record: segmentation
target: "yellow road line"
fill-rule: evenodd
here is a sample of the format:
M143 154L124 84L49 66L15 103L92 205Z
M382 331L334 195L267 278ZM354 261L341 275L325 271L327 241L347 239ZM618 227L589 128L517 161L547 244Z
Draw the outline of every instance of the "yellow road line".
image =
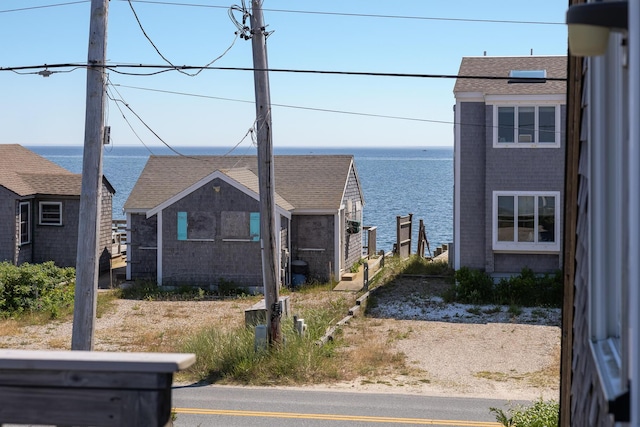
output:
M448 426L471 427L497 427L501 425L494 422L455 420L443 420L416 418L376 417L370 416L343 415L329 414L314 414L283 412L273 412L233 410L198 409L193 408L173 408L173 412L179 414L214 415L256 417L281 418L298 419L311 419L322 420L387 423L423 425Z

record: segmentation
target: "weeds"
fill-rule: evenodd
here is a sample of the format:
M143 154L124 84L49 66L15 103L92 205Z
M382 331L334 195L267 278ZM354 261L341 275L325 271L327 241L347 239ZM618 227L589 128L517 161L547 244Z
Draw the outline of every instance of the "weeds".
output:
M239 328L227 331L220 331L217 327L208 328L193 336L185 343L181 351L197 354L196 363L186 372L191 379L238 383L250 385L281 385L307 383L315 383L338 378L338 368L334 362L335 344L320 346L315 343L324 333L334 316L331 309L305 311L299 314L305 319L308 326L305 336L300 336L294 331L292 322L283 322L282 331L284 339L282 344L276 345L266 352L256 351L254 347L254 328Z
M512 406L505 411L499 408L490 407L490 412L494 414L498 422L506 427L550 427L558 425L559 413L559 403L553 400L547 401L539 399L532 405L528 407L520 405Z

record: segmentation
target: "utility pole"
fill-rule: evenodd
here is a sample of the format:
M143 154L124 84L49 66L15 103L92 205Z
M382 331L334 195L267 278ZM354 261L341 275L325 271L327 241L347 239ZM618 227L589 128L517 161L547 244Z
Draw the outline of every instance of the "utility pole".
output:
M263 279L267 323L268 343L273 344L281 341L280 309L279 300L279 269L276 249L275 210L275 186L273 154L271 132L271 111L270 96L266 50L266 39L265 28L262 10L262 0L252 0L251 25L255 93L256 101L259 187L260 203L260 237L262 253Z
M100 221L102 178L102 147L104 135L104 110L106 78L104 68L106 60L106 40L108 5L108 0L91 0L91 7L89 43L88 50L86 106L81 195L80 201L76 270L76 281L72 338L72 350L93 350L99 265L98 237L100 233Z

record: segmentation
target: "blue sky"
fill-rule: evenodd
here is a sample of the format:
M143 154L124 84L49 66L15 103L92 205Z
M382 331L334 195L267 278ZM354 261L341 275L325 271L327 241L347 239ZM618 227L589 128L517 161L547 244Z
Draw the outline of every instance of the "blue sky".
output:
M555 25L465 21L470 20L517 21L563 23L568 1L476 0L408 0L401 2L389 0L264 0L264 18L272 33L268 40L268 57L270 68L420 74L456 74L462 57L488 55L562 55L567 53L566 25ZM346 147L445 146L453 145L453 79L270 73L274 146L317 147L342 146ZM108 101L107 119L114 145L158 145L162 144L124 105L123 101L170 146L232 146L240 143L255 119L253 75L250 71L205 70L193 78L174 71L154 76L128 76L109 71L110 94L123 102ZM86 74L83 68L45 78L36 74L20 75L10 71L0 71L0 143L18 143L24 145L83 145ZM228 15L228 7L242 0L155 0L131 2L146 33L164 56L175 65L204 65L233 47L213 65L223 67L252 67L251 41L235 40L235 27ZM86 63L88 39L90 1L58 0L1 0L0 5L0 64L1 68L64 63ZM107 55L109 64L166 64L144 36L126 0L110 0ZM413 17L420 19L361 16L356 14ZM150 70L118 69L125 72L144 73ZM402 119L365 116L360 114L398 117ZM317 111L312 109L340 111L358 114ZM250 139L245 139L240 146L250 146ZM42 69L20 70L34 73Z

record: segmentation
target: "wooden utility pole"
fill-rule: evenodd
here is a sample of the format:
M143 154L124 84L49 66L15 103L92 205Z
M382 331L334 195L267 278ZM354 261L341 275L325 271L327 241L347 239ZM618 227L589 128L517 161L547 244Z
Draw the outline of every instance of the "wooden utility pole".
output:
M88 54L85 132L78 233L76 272L76 280L72 342L72 350L93 350L99 266L98 236L100 235L100 220L102 177L102 148L104 133L104 108L106 79L104 69L106 58L106 38L108 7L108 0L91 0L90 28Z
M281 342L281 335L279 295L279 270L277 252L275 223L275 187L271 124L271 111L267 56L266 55L266 37L262 9L262 0L252 0L251 25L255 93L256 101L256 123L257 129L259 188L260 202L260 237L262 253L263 282L265 299L268 340L270 344Z

